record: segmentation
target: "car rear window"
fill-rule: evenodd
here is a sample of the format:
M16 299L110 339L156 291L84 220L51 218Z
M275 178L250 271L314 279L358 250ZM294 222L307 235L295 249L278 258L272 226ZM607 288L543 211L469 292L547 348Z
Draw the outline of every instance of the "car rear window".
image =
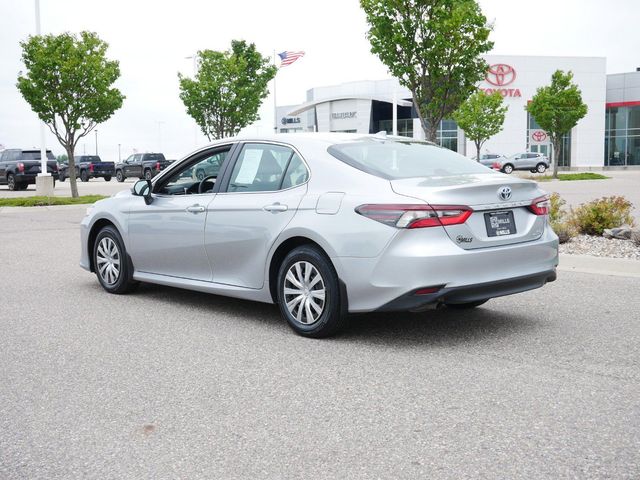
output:
M165 159L164 155L162 154L144 154L144 157L143 157L145 161L164 161Z
M328 152L336 158L358 169L373 175L390 180L395 179L418 177L463 175L463 174L490 173L489 169L481 164L450 150L437 146L420 142L383 140L367 139L362 141L334 144L328 148Z
M24 150L26 151L22 151L21 159L24 160L39 160L41 159L41 155L39 150ZM52 153L53 152L48 151L47 150L46 155L49 160L55 160L55 158Z

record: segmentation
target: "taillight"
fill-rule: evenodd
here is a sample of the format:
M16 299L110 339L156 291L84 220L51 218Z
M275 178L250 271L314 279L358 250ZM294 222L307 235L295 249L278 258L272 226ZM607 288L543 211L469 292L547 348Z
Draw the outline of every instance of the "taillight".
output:
M389 204L366 204L360 206L355 209L357 213L366 217L384 224L398 228L405 228L409 229L464 224L472 213L472 209L467 206L439 205Z
M538 198L537 198L532 201L531 205L528 206L528 209L533 213L540 216L549 214L550 206L551 207L549 194Z
M91 164L89 166L89 171L92 172L94 171L94 166L95 165Z
M161 167L160 166L160 162L157 162L156 165L156 170L157 170L159 171Z
M17 164L17 168L19 172L24 172L25 168L24 163L20 162L18 163Z
M498 170L502 168L500 163L498 162L493 162L492 165L492 169L498 169Z

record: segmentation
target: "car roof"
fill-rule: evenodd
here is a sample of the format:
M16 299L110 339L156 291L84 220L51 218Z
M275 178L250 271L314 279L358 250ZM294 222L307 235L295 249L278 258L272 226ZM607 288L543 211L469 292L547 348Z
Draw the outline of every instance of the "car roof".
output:
M265 141L291 143L310 142L320 142L330 144L358 141L369 138L373 139L403 141L407 141L435 145L431 142L408 137L388 135L384 132L373 134L343 133L341 132L301 132L297 133L287 133L256 135L242 135L230 137L212 142L211 145L217 145L224 143L238 141Z

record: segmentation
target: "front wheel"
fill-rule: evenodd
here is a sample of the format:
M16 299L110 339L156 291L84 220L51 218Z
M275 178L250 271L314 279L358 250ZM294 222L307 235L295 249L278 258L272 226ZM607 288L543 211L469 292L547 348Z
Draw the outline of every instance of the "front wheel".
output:
M64 174L60 173L62 174L59 174L59 178L57 179L61 182L64 182L66 178Z
M544 173L546 170L546 165L542 163L539 163L536 167L536 171L539 173Z
M88 182L89 180L89 175L87 171L85 170L83 170L80 175L80 178L82 182Z
M342 301L338 277L332 264L325 254L315 247L308 245L303 245L292 250L286 257L280 267L277 282L277 297L281 313L292 329L301 336L316 338L326 337L337 333L346 324L346 312Z
M132 279L133 269L122 240L116 228L112 226L106 226L98 233L93 249L94 269L99 282L104 289L109 293L120 294L132 291L139 284Z
M10 173L7 176L7 182L8 190L13 191L18 190L14 175Z
M116 177L117 181L121 183L124 182L125 177L124 176L121 170L118 170L116 173Z
M112 178L111 176L105 176L104 179L106 182L110 182Z
M512 173L514 169L512 165L508 164L503 167L502 171L507 174L511 174Z

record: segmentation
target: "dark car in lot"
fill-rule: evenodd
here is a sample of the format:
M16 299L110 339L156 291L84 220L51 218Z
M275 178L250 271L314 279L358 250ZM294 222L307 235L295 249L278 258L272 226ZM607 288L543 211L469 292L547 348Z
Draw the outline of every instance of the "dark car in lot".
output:
M123 182L126 178L131 177L150 180L157 174L163 170L171 164L162 153L145 153L141 154L134 154L130 156L122 162L115 164L115 171L117 182Z
M81 155L74 157L75 163L76 178L80 178L82 182L86 182L93 178L103 178L107 181L110 181L115 174L115 162L103 162L99 156L95 155ZM62 181L69 177L68 164L67 164L59 169L59 180Z
M29 184L36 184L36 177L41 171L41 152L37 150L7 149L0 153L0 185L7 185L9 190L26 190ZM58 177L58 165L51 151L47 149L46 153L47 159L47 172L51 174L55 181Z

